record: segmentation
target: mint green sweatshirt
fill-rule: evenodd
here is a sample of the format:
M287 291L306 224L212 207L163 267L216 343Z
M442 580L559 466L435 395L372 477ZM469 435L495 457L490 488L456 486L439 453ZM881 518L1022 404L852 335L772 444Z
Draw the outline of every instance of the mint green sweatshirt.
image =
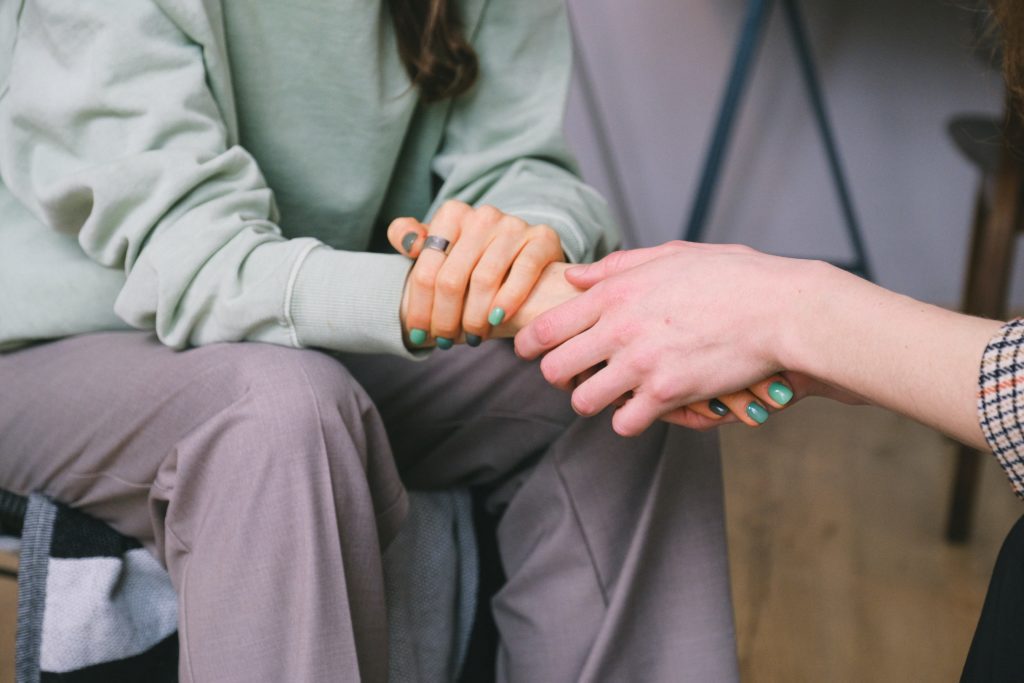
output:
M468 34L480 57L480 80L466 96L430 105L420 102L398 58L389 13L381 0L2 0L0 15L0 348L74 334L130 327L154 331L162 342L175 348L245 339L289 346L408 355L401 338L399 304L410 263L404 256L384 253L384 230L394 216L428 217L442 202L454 197L473 204L490 204L533 223L547 223L559 233L569 260L584 261L602 255L616 240L606 204L577 177L560 129L570 72L570 39L562 0L465 0L458 3Z

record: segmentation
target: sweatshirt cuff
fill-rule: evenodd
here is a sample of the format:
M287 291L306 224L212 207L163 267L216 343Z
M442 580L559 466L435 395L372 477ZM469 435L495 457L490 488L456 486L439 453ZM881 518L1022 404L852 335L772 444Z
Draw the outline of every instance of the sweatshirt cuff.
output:
M401 298L412 262L402 255L342 251L319 245L310 251L299 265L292 292L288 298L289 314L298 346L357 353L386 353L411 359L422 358L427 353L410 351L404 346L400 315Z

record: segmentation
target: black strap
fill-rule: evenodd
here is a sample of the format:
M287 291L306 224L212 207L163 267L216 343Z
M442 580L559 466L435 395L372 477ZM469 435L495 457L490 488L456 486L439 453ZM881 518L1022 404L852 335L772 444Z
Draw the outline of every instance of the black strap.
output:
M21 533L26 512L28 499L24 496L0 489L0 533L20 535Z

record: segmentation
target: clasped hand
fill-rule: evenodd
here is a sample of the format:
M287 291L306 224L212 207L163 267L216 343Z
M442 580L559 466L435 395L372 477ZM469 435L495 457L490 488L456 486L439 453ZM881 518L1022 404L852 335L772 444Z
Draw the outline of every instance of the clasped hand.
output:
M638 435L658 419L700 430L737 420L753 427L763 423L770 414L811 393L857 403L859 398L846 394L799 373L781 371L789 364L782 353L793 302L812 306L816 295L806 276L810 262L769 256L744 246L673 242L653 248L613 253L598 263L567 269L565 278L585 292L568 302L539 316L516 335L516 353L529 360L544 355L540 366L547 381L571 391L573 408L582 415L594 415L610 405L617 405L612 427L621 435Z
M532 225L489 206L475 208L453 200L443 205L427 226L412 218L397 218L388 229L389 241L397 250L415 260L403 299L403 322L410 348L429 346L431 340L444 350L461 340L475 347L485 338L517 335L516 351L527 360L545 355L540 368L549 383L572 392L572 406L583 416L594 415L610 405L617 406L612 427L622 435L637 435L658 419L700 430L737 420L754 427L764 422L770 413L809 393L827 393L828 389L800 373L783 373L770 331L778 329L770 294L752 283L785 281L787 260L770 257L743 246L672 242L655 248L618 252L591 266L566 266L557 232L545 225ZM447 254L423 247L427 236L441 236L451 244Z
M461 339L473 347L492 336L510 336L508 326L503 324L517 317L548 267L564 261L560 237L547 225L530 225L491 206L472 207L459 201L449 201L440 207L427 226L412 218L398 218L389 225L388 238L393 247L416 261L409 275L403 300L403 320L409 347L416 348L434 343L445 350ZM423 247L428 236L443 238L451 245L446 253ZM576 290L566 285L560 288L569 293Z

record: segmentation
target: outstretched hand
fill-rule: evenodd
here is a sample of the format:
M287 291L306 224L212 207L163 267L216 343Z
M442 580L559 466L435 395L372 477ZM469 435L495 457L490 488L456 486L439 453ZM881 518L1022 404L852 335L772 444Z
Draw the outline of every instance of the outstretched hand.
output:
M743 246L672 242L658 247L614 253L594 265L569 268L566 280L588 291L536 319L516 336L516 351L527 360L546 354L540 366L548 382L573 391L572 404L581 415L592 415L613 404L619 404L612 425L620 435L637 435L659 418L701 430L736 419L756 427L769 415L809 393L829 393L835 391L805 376L780 373L784 367L774 351L779 344L776 331L785 329L782 297L814 296L801 290L799 261L765 255ZM847 401L857 401L856 397L836 394ZM585 373L590 376L580 383L574 379Z

